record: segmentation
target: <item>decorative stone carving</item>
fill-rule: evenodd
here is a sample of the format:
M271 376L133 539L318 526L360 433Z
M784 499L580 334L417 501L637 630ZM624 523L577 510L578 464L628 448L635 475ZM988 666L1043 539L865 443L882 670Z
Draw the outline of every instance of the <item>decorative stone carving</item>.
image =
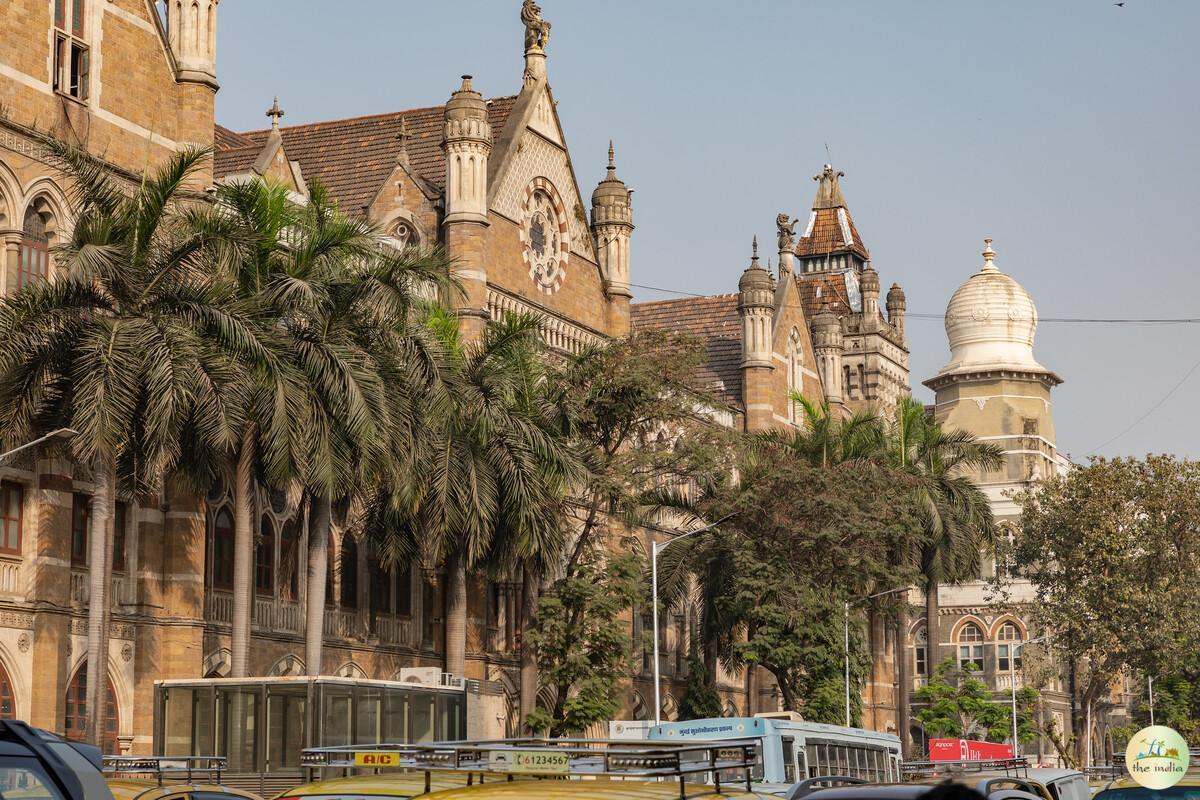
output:
M19 637L17 642L19 651L22 653L26 653L30 649L31 643L31 636L27 633L22 633Z
M542 19L540 6L533 0L524 0L520 16L526 30L525 46L527 51L544 52L550 36L551 24Z
M26 613L11 611L0 612L0 626L17 629L32 630L33 626L33 619L32 615Z
M786 213L780 213L777 217L777 227L779 236L778 243L780 252L790 252L794 249L795 241L795 230L798 220L792 220Z
M124 662L128 662L132 660L133 656L133 647L131 643L126 642L121 649L121 657Z

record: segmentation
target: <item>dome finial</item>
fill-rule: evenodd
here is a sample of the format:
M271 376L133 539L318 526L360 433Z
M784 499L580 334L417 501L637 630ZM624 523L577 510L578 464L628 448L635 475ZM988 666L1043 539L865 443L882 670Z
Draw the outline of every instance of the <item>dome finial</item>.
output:
M982 254L985 260L982 271L999 271L993 262L996 254L992 247L992 243L993 239L989 238L985 238L985 248Z
M755 233L752 242L752 261L756 266L759 258L758 253L758 246L757 237Z

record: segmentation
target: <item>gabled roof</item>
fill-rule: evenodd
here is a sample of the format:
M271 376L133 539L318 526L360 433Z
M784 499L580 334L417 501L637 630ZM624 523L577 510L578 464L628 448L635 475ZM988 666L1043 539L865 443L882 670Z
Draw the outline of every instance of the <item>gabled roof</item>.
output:
M840 178L844 173L834 170L831 165L825 165L822 173L813 177L819 184L805 232L797 242L795 253L798 257L809 257L852 252L864 260L870 260L869 252L858 233L840 188Z
M804 275L796 282L806 319L811 321L826 308L838 317L855 313L849 302L844 273L809 274Z
M425 108L279 128L288 158L299 162L304 175L321 181L345 211L356 214L373 201L384 182L397 166L402 122L408 131L406 143L411 170L441 190L445 182L445 165L441 147L444 105ZM499 137L515 101L515 96L488 100L489 117L494 137ZM244 163L245 156L239 152L223 157L219 140L215 174L219 178L240 170L230 168ZM256 146L256 154L266 142L271 129L234 134Z
M221 125L215 123L214 128L214 139L215 147L219 150L240 148L253 146L254 142L251 139Z
M657 330L690 335L701 341L705 349L705 361L699 377L718 389L719 395L732 406L741 407L743 398L741 363L742 354L740 317L737 310L738 294L722 294L713 296L667 300L633 304L631 308L631 319L633 330Z

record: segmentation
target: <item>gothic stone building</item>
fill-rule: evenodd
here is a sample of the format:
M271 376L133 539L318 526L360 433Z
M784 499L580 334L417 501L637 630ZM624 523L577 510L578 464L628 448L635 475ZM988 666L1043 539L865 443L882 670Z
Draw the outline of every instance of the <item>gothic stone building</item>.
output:
M192 189L259 176L284 185L303 203L309 178L319 178L344 210L373 219L402 247L442 245L455 263L466 295L458 309L468 336L507 311L535 312L548 345L564 353L630 331L631 192L616 176L613 153L584 161L602 168L589 202L580 190L547 77L548 23L526 2L524 66L511 94L486 100L465 77L445 105L289 127L276 101L264 130L236 132L215 124L217 0L157 3L148 0L7 0L0 53L0 292L56 277L53 248L72 227L70 190L36 141L46 135L84 147L129 182L185 144L215 145L215 155ZM122 497L114 527L115 546L104 746L108 752L148 753L151 747L155 679L227 676L232 602L232 515L226 486L214 486L207 496ZM0 713L71 735L81 729L86 680L87 513L92 487L88 473L49 446L0 465ZM420 676L439 681L444 658L443 601L438 585L412 569L388 573L353 536L341 533L346 509L336 512L322 665L303 664L305 524L286 493L263 493L258 502L250 673L264 676L315 673L383 679ZM470 592L467 676L483 686L471 736L512 733L518 699L519 585L478 579ZM664 712L671 717L685 670L683 648L690 620L686 611L669 615L663 626ZM627 717L652 718L649 655L644 653L628 694ZM814 358L797 304L795 349L810 381ZM739 684L723 685L728 711L744 707ZM758 290L752 302L760 321L770 292ZM760 347L756 369L771 374Z

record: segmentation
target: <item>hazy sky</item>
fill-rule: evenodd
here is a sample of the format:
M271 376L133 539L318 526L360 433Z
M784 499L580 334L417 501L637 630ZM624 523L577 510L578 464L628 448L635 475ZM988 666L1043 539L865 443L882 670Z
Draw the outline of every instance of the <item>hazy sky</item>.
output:
M898 280L907 292L909 313L941 315L952 291L981 265L982 238L994 237L998 265L1031 291L1042 317L1199 318L1200 122L1200 1L1182 0L1036 0L909 2L898 0L742 0L541 0L544 16L553 24L548 70L585 199L602 176L608 139L616 139L619 175L635 189L634 283L700 293L734 292L754 234L773 244L775 215L782 210L806 218L827 143L853 215L885 287ZM285 124L385 112L442 103L467 72L486 96L514 95L521 86L523 39L518 0L237 0L220 6L218 122L240 130L261 128L274 94L286 110ZM1200 325L1043 324L1035 346L1039 360L1066 380L1054 393L1059 447L1079 461L1099 446L1103 455L1167 452L1200 458L1200 427L1195 423L1200 369L1141 423L1109 445L1103 444L1159 403L1200 360ZM941 319L912 319L908 324L914 392L927 401L932 394L920 385L948 360ZM638 288L637 300L667 296Z

